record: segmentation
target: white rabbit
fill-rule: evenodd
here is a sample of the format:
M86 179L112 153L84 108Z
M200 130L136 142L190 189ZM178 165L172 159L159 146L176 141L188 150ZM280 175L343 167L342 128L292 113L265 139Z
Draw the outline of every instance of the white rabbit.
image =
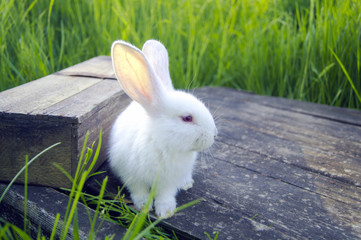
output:
M134 100L118 117L115 122L110 134L109 159L111 168L127 187L130 192L132 200L137 209L141 209L147 202L151 188L158 175L158 179L154 203L156 214L164 218L172 216L176 207L176 201L175 197L179 189L188 189L193 185L192 172L198 151L208 148L212 145L217 134L217 130L212 116L204 104L192 95L182 91L174 90L169 73L169 63L167 50L161 43L155 40L148 40L144 45L142 51L127 42L117 40L113 43L111 51L113 67L120 85L128 96Z

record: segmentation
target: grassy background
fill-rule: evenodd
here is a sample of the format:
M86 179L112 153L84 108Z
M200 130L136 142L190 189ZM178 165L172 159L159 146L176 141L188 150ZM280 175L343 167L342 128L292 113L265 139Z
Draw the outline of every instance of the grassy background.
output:
M51 1L40 0L30 1L0 0L0 37L1 41L0 54L0 91L31 81L98 55L109 55L111 43L116 39L124 39L139 47L149 38L160 39L168 49L170 57L171 75L176 87L180 88L197 87L206 85L231 87L252 91L259 94L279 96L333 105L361 109L361 73L361 1L357 0L206 0L179 0L175 1L159 0L106 1L98 0L77 1L73 0Z

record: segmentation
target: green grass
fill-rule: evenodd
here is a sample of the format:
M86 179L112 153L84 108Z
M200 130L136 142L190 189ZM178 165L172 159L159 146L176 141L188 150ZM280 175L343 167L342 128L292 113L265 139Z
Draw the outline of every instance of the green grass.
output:
M99 185L99 195L92 195L84 192L85 181L98 174L107 174L104 172L92 172L99 155L102 142L102 132L100 132L99 139L96 147L94 143L88 148L88 137L89 133L86 134L81 154L74 178L57 164L59 171L63 172L73 183L71 189L67 189L63 188L62 190L68 192L69 198L65 214L62 216L58 213L53 224L52 231L50 234L50 239L65 239L70 236L74 239L79 239L79 227L77 213L78 202L86 205L90 226L90 230L88 233L88 239L96 239L97 230L105 220L127 228L126 234L122 237L123 240L150 239L162 239L167 240L174 239L178 239L175 234L165 233L165 230L156 226L164 219L159 218L152 222L149 216L149 205L152 204L155 194L155 184L152 188L149 199L145 207L139 212L127 206L125 196L122 192L123 189L119 189L117 194L107 192L106 188L108 181L107 175ZM25 173L24 194L24 215L23 226L17 226L0 218L0 239L31 239L30 225L28 225L27 212L27 194L28 190L27 186L28 166L38 159L44 153L62 143L56 143L39 153L29 161L28 156L25 156L25 165L2 192L0 196L0 203L2 202L9 189L21 174ZM175 211L178 212L201 201L198 199L178 207ZM37 239L42 240L47 238L42 233L39 225L39 230L37 235ZM204 234L210 239L216 240L219 234L215 231L213 239L208 233ZM92 216L87 208L93 208L95 212ZM111 239L115 236L109 236L104 239ZM96 223L100 218L100 225Z
M63 173L73 182L71 189L63 189L69 192L69 199L66 212L64 216L57 214L53 226L53 230L49 239L64 239L68 236L70 227L72 227L73 239L79 239L79 235L77 213L77 206L79 202L94 206L95 213L92 217L89 212L90 230L88 234L88 239L95 239L97 227L96 222L99 217L103 220L111 221L126 226L130 225L126 234L122 239L140 239L144 237L148 239L154 239L162 236L164 240L169 238L159 230L155 231L155 225L159 223L161 219L154 222L147 220L148 213L147 208L138 214L128 208L124 203L124 198L119 190L117 197L112 200L105 199L105 193L108 177L105 177L102 183L100 183L100 191L98 196L93 196L83 192L85 181L96 174L101 174L98 172L90 174L98 158L101 145L101 132L99 142L93 154L94 144L89 148L86 147L87 145L88 134L86 135L80 159L74 178L58 166ZM25 158L25 165L7 186L0 196L0 203L13 183L21 174L25 172L24 209L24 223L23 228L16 226L9 222L0 219L0 239L31 239L29 228L27 224L27 186L28 166L33 162L41 155L45 152L50 150L61 143L56 143L43 151L29 161L27 155ZM118 221L109 215L110 211L119 213ZM37 239L45 239L40 230ZM59 221L62 216L62 225ZM149 205L152 199L150 198Z
M105 1L100 0L78 1L65 0L61 1L27 1L1 0L0 7L1 26L0 31L1 46L0 51L1 64L0 69L0 90L4 90L38 78L98 55L109 55L111 43L116 39L123 39L132 43L139 47L149 38L159 39L168 47L170 58L171 74L176 87L180 88L197 87L206 85L231 87L248 90L260 94L278 96L326 104L361 109L361 103L359 97L361 90L361 1L355 0L194 0L167 1L163 0Z

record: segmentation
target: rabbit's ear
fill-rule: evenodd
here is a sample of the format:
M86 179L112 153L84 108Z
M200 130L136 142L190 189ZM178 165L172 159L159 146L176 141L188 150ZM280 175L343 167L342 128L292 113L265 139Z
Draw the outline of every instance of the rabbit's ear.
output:
M168 53L165 47L161 42L154 40L147 40L143 46L143 47L142 51L149 61L153 68L155 72L161 80L164 86L169 90L173 90L173 87L169 72L169 62Z
M131 98L147 108L158 105L164 95L164 89L148 60L140 50L134 46L124 41L115 41L112 46L112 51L111 51L113 66L116 76L123 89Z

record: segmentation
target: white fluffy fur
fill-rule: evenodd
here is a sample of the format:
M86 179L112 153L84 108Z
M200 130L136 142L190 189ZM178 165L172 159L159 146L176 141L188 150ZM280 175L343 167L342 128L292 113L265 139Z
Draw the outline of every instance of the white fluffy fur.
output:
M112 49L113 65L118 79L125 92L134 100L123 113L121 113L115 122L110 135L109 157L110 165L115 174L119 176L130 192L132 200L138 209L142 208L148 201L150 189L158 175L158 179L154 204L156 213L159 217L169 217L173 215L176 207L176 194L179 189L189 189L193 183L192 174L197 152L211 146L217 133L213 118L207 108L197 99L189 93L174 90L169 76L168 65L168 55L166 49L160 42L149 40L144 45L143 49L144 53L130 44L120 41L113 43ZM192 123L182 121L182 116L193 115ZM133 72L128 72L116 61L123 61ZM142 76L141 83L132 83L134 76ZM129 55L137 57L127 59ZM136 59L134 64L132 59Z

